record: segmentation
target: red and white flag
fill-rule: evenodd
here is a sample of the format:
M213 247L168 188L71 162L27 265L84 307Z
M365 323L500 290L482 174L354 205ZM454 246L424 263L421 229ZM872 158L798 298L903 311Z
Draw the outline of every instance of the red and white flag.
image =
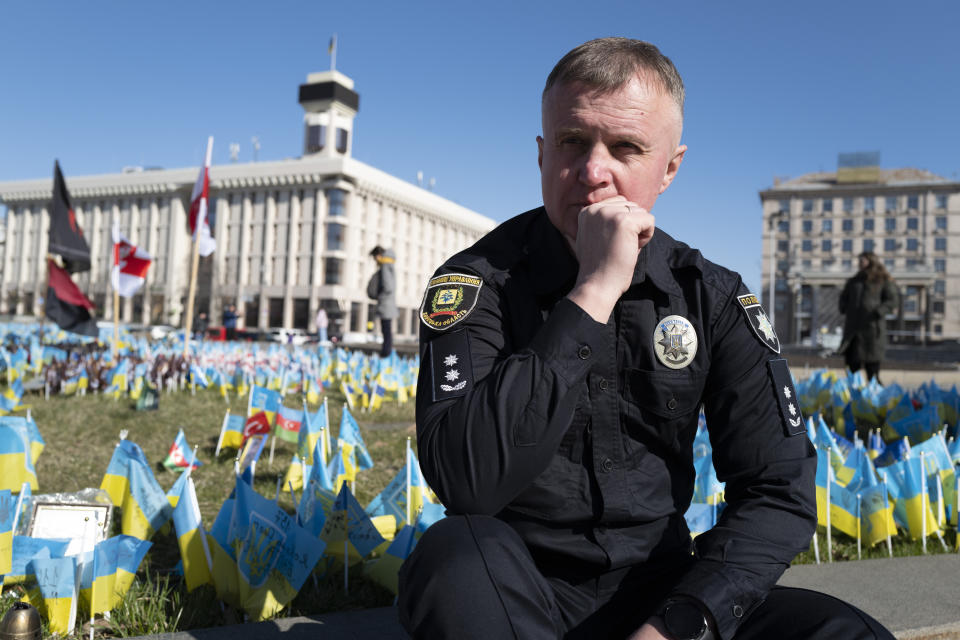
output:
M199 254L205 258L214 252L216 244L211 232L208 220L209 172L211 161L213 139L212 135L208 140L204 166L202 166L192 193L190 210L188 217L189 230L192 236L198 243Z
M144 250L133 245L119 232L119 228L116 224L113 229L113 265L111 279L113 288L117 290L120 296L127 297L133 296L144 283L146 275L153 258Z

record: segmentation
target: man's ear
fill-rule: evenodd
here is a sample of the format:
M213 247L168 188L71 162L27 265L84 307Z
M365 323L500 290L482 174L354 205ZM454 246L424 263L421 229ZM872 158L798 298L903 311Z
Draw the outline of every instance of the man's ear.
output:
M536 138L538 149L538 165L542 170L543 149L543 145L544 141L542 137L538 135Z
M677 173L687 150L687 145L679 145L675 151L673 156L666 167L665 173L658 192L658 195L663 193L671 184Z

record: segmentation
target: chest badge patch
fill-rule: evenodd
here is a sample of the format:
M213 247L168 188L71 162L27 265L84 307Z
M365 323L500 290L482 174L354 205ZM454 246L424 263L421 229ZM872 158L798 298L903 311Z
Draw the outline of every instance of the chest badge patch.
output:
M476 305L480 289L483 283L481 278L467 274L453 273L434 277L428 284L420 310L420 318L424 325L438 331L445 331L458 323L469 315Z
M772 324L763 309L757 297L753 294L738 296L737 299L753 331L763 344L775 353L779 354L781 350L781 346Z
M653 339L655 353L660 362L671 369L680 369L686 367L692 362L697 351L698 340L695 328L686 318L678 315L671 315L661 320L655 329Z

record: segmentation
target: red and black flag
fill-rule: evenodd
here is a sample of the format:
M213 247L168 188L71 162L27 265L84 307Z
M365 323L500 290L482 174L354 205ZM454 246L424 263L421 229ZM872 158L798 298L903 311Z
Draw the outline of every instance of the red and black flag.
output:
M95 337L99 335L97 326L90 313L94 306L80 290L72 280L69 273L57 265L53 259L48 258L48 287L44 305L46 316L57 324L60 328L71 332Z
M58 162L55 160L53 186L53 197L49 233L49 253L59 256L67 272L72 273L87 271L91 268L91 257L89 247L77 222L67 189Z

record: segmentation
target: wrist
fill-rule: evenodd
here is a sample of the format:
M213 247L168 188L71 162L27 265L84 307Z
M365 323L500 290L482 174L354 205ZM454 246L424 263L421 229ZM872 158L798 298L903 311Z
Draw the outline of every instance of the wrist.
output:
M605 324L609 318L620 295L619 291L605 287L595 282L588 281L577 283L566 297L576 304L596 321Z

